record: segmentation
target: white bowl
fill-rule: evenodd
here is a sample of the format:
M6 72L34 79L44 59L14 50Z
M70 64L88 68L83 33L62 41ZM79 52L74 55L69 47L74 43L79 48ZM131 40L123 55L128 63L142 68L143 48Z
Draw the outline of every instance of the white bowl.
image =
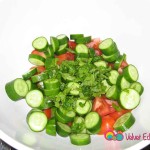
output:
M150 1L146 0L145 1L137 0L126 0L122 1L116 0L88 0L84 1L77 0L73 1L69 0L57 0L53 1L47 0L28 0L24 1L18 0L0 0L0 62L1 66L0 77L0 138L10 144L14 147L21 150L26 149L36 149L40 150L53 149L59 150L66 149L77 150L75 149L90 150L111 149L113 150L129 148L130 149L139 149L149 144L150 140L144 140L142 136L145 132L147 136L150 132L150 118L149 120L150 108L149 92L150 86L150 68L149 66L150 52L149 48L150 22L149 16L150 12ZM141 135L140 140L126 140L126 138L122 141L118 142L114 141L108 141L102 136L92 136L92 141L90 145L80 147L74 146L70 144L69 138L53 137L47 135L43 132L39 133L34 133L29 130L25 120L27 112L31 109L27 105L23 99L17 102L11 101L7 96L4 89L5 83L21 76L28 68L32 66L28 61L28 54L33 50L31 43L34 38L41 35L45 36L49 39L50 34L51 35L55 36L61 33L69 34L72 33L82 33L103 39L111 37L115 40L121 53L126 53L128 62L137 66L140 76L139 81L144 85L145 89L144 93L141 98L141 104L132 112L136 118L136 122L132 128L126 132L127 134L132 133L135 135Z

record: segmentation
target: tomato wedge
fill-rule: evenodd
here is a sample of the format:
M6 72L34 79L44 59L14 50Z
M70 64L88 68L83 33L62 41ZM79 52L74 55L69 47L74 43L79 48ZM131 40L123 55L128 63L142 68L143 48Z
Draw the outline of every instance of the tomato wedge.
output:
M68 60L74 60L75 59L75 55L70 52L67 52L67 53L56 56L57 59L58 57L58 62L56 63L60 64L63 62L61 61Z
M127 65L128 67L128 63L124 60L121 64L120 68L118 70L119 74L122 74L123 70Z
M46 58L46 56L44 52L39 52L38 50L34 50L30 53L33 54L38 55L43 57Z
M110 117L112 116L106 115L108 116L103 116L102 119L102 123L100 131L98 134L100 134L100 135L105 133L110 130L114 130L113 127L113 126L115 122L114 118Z
M104 116L109 114L113 112L115 112L115 110L112 106L112 104L113 102L110 103L111 100L110 99L108 104L108 99L104 96L100 97L96 97L93 101L93 105L92 110L97 112L100 116Z
M74 50L76 46L76 43L73 41L68 41L68 44L69 48L73 49Z
M100 38L93 38L95 39L91 39L93 40L85 45L89 48L92 48L96 50L99 50L99 45L101 41L100 42Z
M124 114L131 111L132 110L128 110L122 109L121 111L117 111L110 114L108 115L110 116L115 120L116 120Z
M43 111L49 120L51 117L51 109L44 109Z

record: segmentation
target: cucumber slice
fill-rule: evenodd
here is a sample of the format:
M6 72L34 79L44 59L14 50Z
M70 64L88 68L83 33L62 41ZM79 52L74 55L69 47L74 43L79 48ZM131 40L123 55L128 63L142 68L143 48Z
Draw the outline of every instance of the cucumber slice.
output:
M78 83L74 82L69 82L67 86L69 89L70 87L70 94L73 95L79 95L79 89L80 85Z
M43 95L41 91L37 90L32 90L28 92L28 95L27 93L25 100L26 98L26 102L30 107L34 108L38 108L43 102Z
M69 136L69 135L71 132L71 128L67 125L60 122L57 122L56 127L57 132L60 136L65 137Z
M111 38L108 38L104 40L100 43L99 47L103 54L107 56L108 56L112 55L118 51L118 49L115 43Z
M104 60L99 60L98 62L94 62L94 65L98 67L102 67L107 68L107 62L103 61Z
M120 54L118 50L117 52L112 54L112 55L107 56L107 55L102 54L103 59L108 62L113 62L117 60Z
M16 101L21 99L26 96L26 95L28 92L28 86L26 82L27 81L22 80L24 79L18 78L16 79L15 79L7 83L6 82L5 89L5 90L8 96L11 100Z
M118 71L114 70L112 70L108 73L110 74L108 77L108 82L111 86L112 85L116 84L119 74Z
M140 82L133 82L130 87L131 88L135 90L136 90L141 96L144 90L144 88Z
M85 44L91 42L91 36L86 36L88 37L83 37L75 39L75 42L78 44Z
M135 121L135 117L129 112L125 114L118 118L115 123L114 126L113 126L116 131L122 131L123 132L127 130L133 125Z
M51 36L50 38L50 42L54 51L54 52L59 49L59 42L57 38Z
M42 74L35 75L31 77L32 82L35 83L46 80L47 78L48 80L48 74L46 73L40 73Z
M61 107L57 110L59 115L63 118L64 118L64 119L68 124L68 122L72 122L73 121L75 116L76 116L76 113L73 111L69 111L65 109L62 107Z
M78 54L82 54L84 57L84 55L87 56L88 54L88 49L86 45L82 44L78 44L75 49L77 54L80 55Z
M127 81L128 80L130 82L132 82L137 81L139 76L138 71L136 67L130 64L129 66L128 64L128 66L124 68L123 73L123 74Z
M67 48L68 44L66 43L67 44L60 45L58 50L56 52L57 55L59 55L63 54L67 52Z
M40 37L36 38L32 43L32 45L36 50L40 51L44 51L47 50L48 44L48 42L46 38L44 37Z
M93 134L95 134L99 132L100 131L100 127L102 122L100 117L98 113L96 112L91 112L87 114L85 118L85 126L88 130L89 131Z
M44 51L44 53L46 56L46 58L50 57L54 57L54 51L52 45L48 45L48 47L46 51Z
M88 113L91 107L91 105L89 101L87 100L79 99L76 101L75 110L79 115L84 115Z
M44 89L44 92L45 96L48 96L52 98L56 96L60 91L60 89L58 88L54 88L56 89Z
M30 81L32 80L26 80L26 82L28 86L29 91L32 90L36 89L37 87L38 86Z
M26 80L30 78L37 73L37 68L34 68L28 71L28 72L23 74L22 76L24 80Z
M44 66L45 60L45 58L41 56L34 54L30 54L28 58L29 62L34 65L39 66Z
M118 100L119 98L119 94L120 92L117 86L115 85L114 85L110 87L106 93L106 97L109 99L114 100Z
M120 94L120 100L119 101L122 107L126 109L133 109L137 107L139 105L140 101L140 96L138 92L136 90L132 89L128 88L130 89L127 89L123 90Z
M58 79L53 78L45 80L44 80L43 84L44 82L44 88L47 89L55 89L60 87L60 83Z
M52 117L48 122L46 126L46 133L49 135L56 136L56 122L54 117Z
M27 121L27 123L32 131L37 132L43 131L45 128L47 124L47 116L44 114L45 113L38 109L32 109L28 114L26 119Z
M68 120L64 119L63 116L62 116L58 113L58 109L56 109L55 114L55 116L56 120L62 123L68 123Z
M70 39L75 40L79 38L83 38L85 36L82 34L70 34Z
M123 75L119 75L116 83L117 86L122 89L122 90L130 87L130 82L127 81Z
M91 143L91 139L89 134L71 134L70 136L70 140L72 144L77 145L86 145Z
M61 34L57 36L58 42L59 40L59 45L67 44L69 40L69 39L65 34Z
M115 62L114 65L114 69L118 70L120 67L122 63L126 58L126 54L123 54L122 56L121 54Z

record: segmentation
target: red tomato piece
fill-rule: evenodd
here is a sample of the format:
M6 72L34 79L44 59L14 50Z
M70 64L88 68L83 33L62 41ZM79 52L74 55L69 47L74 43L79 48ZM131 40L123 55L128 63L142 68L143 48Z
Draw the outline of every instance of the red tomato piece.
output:
M122 69L126 67L127 65L128 67L128 63L124 60L121 64L120 68L122 68Z
M101 56L102 55L102 51L97 49L96 48L95 53L97 56Z
M111 116L113 118L115 119L113 120L116 120L124 114L131 111L132 110L128 110L122 109L121 111L117 111L110 114L108 115Z
M49 120L51 117L51 112L52 114L51 109L44 109L43 111Z
M75 59L75 55L69 52L67 52L67 53L56 56L57 59L58 57L58 62L56 63L60 64L63 62L61 61L68 60L74 60Z
M69 48L73 49L74 50L76 46L76 43L73 41L68 41L68 44Z
M88 48L92 48L96 50L99 50L99 46L100 42L101 42L99 38L96 38L92 39L92 41L86 44Z
M113 105L109 105L106 101L106 97L102 96L103 97L96 97L93 101L93 105L92 110L97 112L100 116L104 116L109 114L115 111L115 109L111 106Z
M100 131L98 134L100 134L100 135L105 133L110 130L114 130L113 127L113 126L115 122L115 121L111 116L107 115L108 116L103 116L102 119L102 123Z
M46 54L45 56L44 52L40 52L36 50L34 50L30 53L33 54L38 55L43 57L46 58Z
M39 72L36 74L41 73L45 71L45 67L43 66L34 66L30 68L30 70L34 68L37 68L37 72Z

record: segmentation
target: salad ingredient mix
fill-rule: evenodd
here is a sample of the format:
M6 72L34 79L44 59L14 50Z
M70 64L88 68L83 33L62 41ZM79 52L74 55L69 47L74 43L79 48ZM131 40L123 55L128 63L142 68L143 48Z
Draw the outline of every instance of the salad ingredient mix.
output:
M63 137L70 137L71 144L78 145L85 145L91 142L90 136L93 134L104 134L107 130L125 131L131 127L135 122L135 118L131 111L139 105L141 96L144 90L144 88L141 83L137 81L139 76L137 68L133 65L126 62L126 54L121 54L115 41L110 38L108 38L102 41L98 38L92 39L92 36L85 36L82 34L71 34L69 39L67 35L61 34L55 37L51 35L50 40L50 45L46 37L37 37L32 43L34 50L29 54L28 59L30 63L35 65L22 75L22 78L17 78L5 84L5 89L8 96L11 100L16 101L24 98L26 102L32 109L27 115L26 121L30 129L35 132L39 132L45 130L46 134L53 136L59 135Z

